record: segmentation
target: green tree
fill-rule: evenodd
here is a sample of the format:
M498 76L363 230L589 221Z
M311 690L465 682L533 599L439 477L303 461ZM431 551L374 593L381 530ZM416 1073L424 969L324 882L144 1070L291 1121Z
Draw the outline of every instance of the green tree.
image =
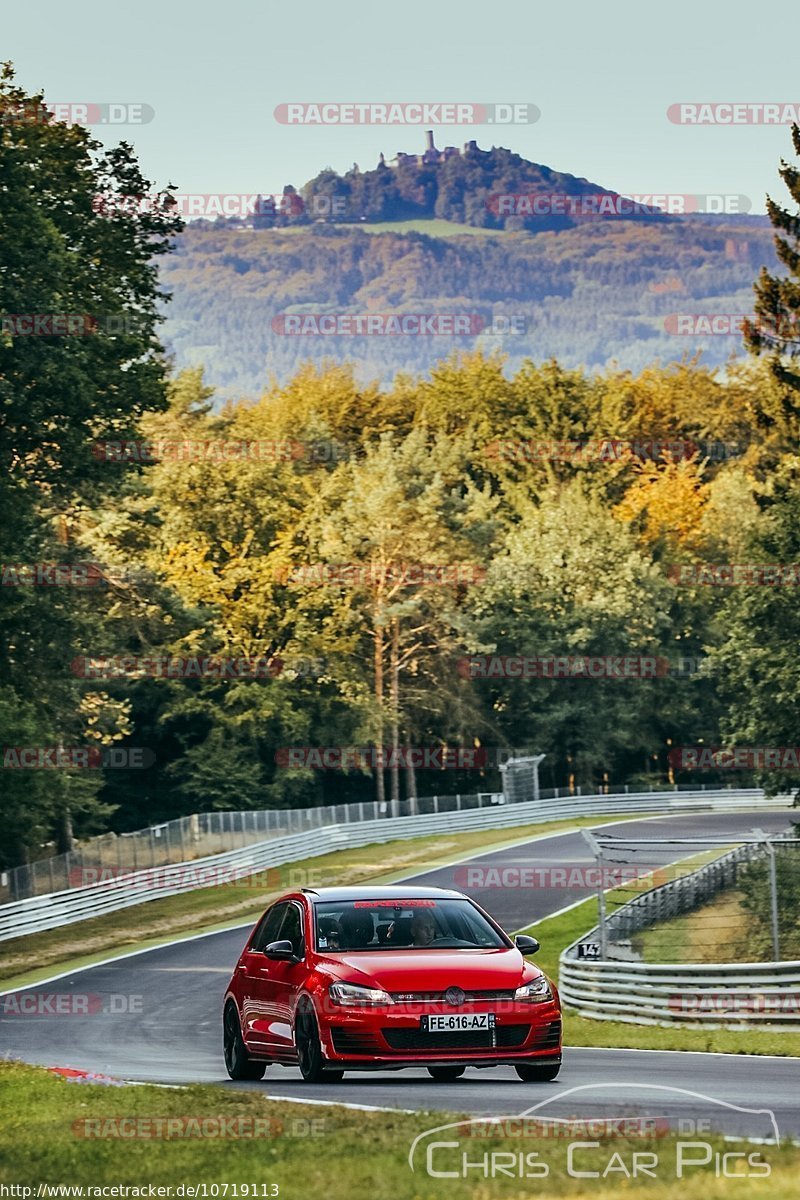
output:
M316 621L332 619L352 630L363 661L369 662L373 703L365 732L376 745L398 748L402 734L409 741L435 724L434 740L442 744L457 730L443 665L454 654L465 618L464 584L415 580L413 573L420 566L442 570L462 564L478 578L484 570L493 504L465 476L465 442L417 429L398 441L387 434L368 446L363 457L345 463L329 477L311 506L302 529L302 555L312 563L354 566L352 585L306 588L298 607L318 614ZM396 803L400 796L399 771L395 764L390 771L391 800ZM376 772L377 799L384 800L383 774ZM339 666L349 675L351 669L342 661Z
M800 374L792 366L792 362L800 353L800 216L791 212L767 196L766 203L768 216L776 232L774 241L778 258L787 270L787 275L777 276L764 267L754 288L756 297L755 310L757 321L745 321L743 329L746 346L756 355L765 354L771 371L777 380L786 386L785 402L793 417L797 417L797 408L791 394L800 389ZM782 159L779 174L795 205L800 205L800 170ZM791 130L793 147L796 155L800 156L800 127L793 123Z
M483 647L499 656L597 656L666 654L669 643L669 584L636 544L633 534L605 510L600 498L589 496L578 478L526 505L490 567L487 586L469 597ZM463 685L481 690L488 709L484 718L513 745L548 754L544 771L556 782L590 785L647 769L653 756L664 755L668 737L676 735L669 718L671 679L644 680L475 679Z
M770 961L773 957L772 924L772 904L769 860L757 859L746 867L737 882L737 890L742 894L741 905L751 915L753 928L748 933L748 959L752 961ZM797 846L788 846L776 851L775 869L778 901L778 925L780 960L796 959L800 952L800 856ZM799 828L796 824L794 836L798 836Z
M127 143L105 151L84 129L52 120L41 94L29 95L15 83L11 64L0 66L0 285L0 563L75 562L86 549L73 538L75 510L115 489L108 466L92 448L98 440L131 435L141 414L165 403L165 364L156 336L157 306L164 297L156 282L155 256L165 252L180 224L169 215L171 200L167 191L149 212L131 211L132 200L152 191ZM0 733L6 745L24 732L29 745L77 744L92 732L78 683L69 662L96 639L101 608L114 602L107 593L100 601L68 587L4 587L0 622L0 668L4 682L5 715L11 724ZM13 833L9 853L19 859L46 834L69 844L75 817L87 828L105 819L107 808L92 801L98 784L56 770L22 796L17 782L3 795L2 821ZM107 734L123 736L124 722Z
M796 652L800 639L800 607L797 602L797 587L778 584L773 586L745 585L731 589L721 612L720 625L725 637L712 656L720 682L720 696L726 708L722 726L725 744L764 747L797 747L800 743L800 666ZM769 503L747 544L745 561L795 569L800 561L800 464L796 458L785 462L769 498ZM796 772L759 772L759 778L773 794L796 788L795 804L800 800L800 773Z

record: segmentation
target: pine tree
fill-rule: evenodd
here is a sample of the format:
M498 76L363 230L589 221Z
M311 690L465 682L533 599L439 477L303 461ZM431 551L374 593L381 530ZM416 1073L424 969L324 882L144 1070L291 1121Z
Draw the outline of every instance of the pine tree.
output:
M764 267L754 288L756 296L755 311L757 320L743 322L744 339L748 349L756 355L767 354L769 366L776 379L794 391L800 390L800 373L789 364L800 355L800 215L791 213L767 196L766 204L769 217L776 232L774 240L778 257L788 270L788 276L774 276ZM800 171L782 159L779 175L785 184L793 201L800 206ZM792 124L792 140L795 153L800 157L800 126Z

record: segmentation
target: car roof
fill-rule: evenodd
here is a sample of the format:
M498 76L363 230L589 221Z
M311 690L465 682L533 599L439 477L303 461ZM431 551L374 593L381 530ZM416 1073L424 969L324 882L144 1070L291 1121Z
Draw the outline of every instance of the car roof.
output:
M462 893L449 889L419 886L411 884L407 886L376 886L303 888L303 892L314 904L329 901L366 900L446 898L457 899L465 899Z

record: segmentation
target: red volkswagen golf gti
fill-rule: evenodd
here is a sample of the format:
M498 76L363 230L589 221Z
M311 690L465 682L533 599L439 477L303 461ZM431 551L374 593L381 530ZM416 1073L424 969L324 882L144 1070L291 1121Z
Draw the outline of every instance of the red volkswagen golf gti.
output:
M228 1073L232 1079L261 1079L268 1064L298 1065L306 1082L339 1081L345 1070L381 1070L425 1066L435 1080L455 1080L469 1067L513 1065L522 1081L554 1080L561 1065L561 1010L554 983L524 958L540 948L534 938L519 935L514 941L475 902L455 891L409 886L305 889L284 896L270 907L254 929L234 971L224 1001L224 1054Z

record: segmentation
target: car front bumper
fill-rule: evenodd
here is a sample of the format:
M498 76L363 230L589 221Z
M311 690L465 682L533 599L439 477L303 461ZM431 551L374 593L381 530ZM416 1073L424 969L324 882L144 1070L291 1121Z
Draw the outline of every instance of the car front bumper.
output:
M393 1067L437 1064L487 1066L525 1062L555 1063L560 1061L562 1044L561 1008L554 1002L536 1004L522 1003L504 1004L500 1010L491 1004L471 1005L457 1011L469 1014L495 1012L494 1029L448 1032L424 1032L420 1026L420 1016L432 1014L452 1014L454 1010L428 1006L402 1006L403 1012L393 1011L397 1006L366 1010L340 1009L319 1023L324 1057L332 1064L364 1069L378 1066Z

